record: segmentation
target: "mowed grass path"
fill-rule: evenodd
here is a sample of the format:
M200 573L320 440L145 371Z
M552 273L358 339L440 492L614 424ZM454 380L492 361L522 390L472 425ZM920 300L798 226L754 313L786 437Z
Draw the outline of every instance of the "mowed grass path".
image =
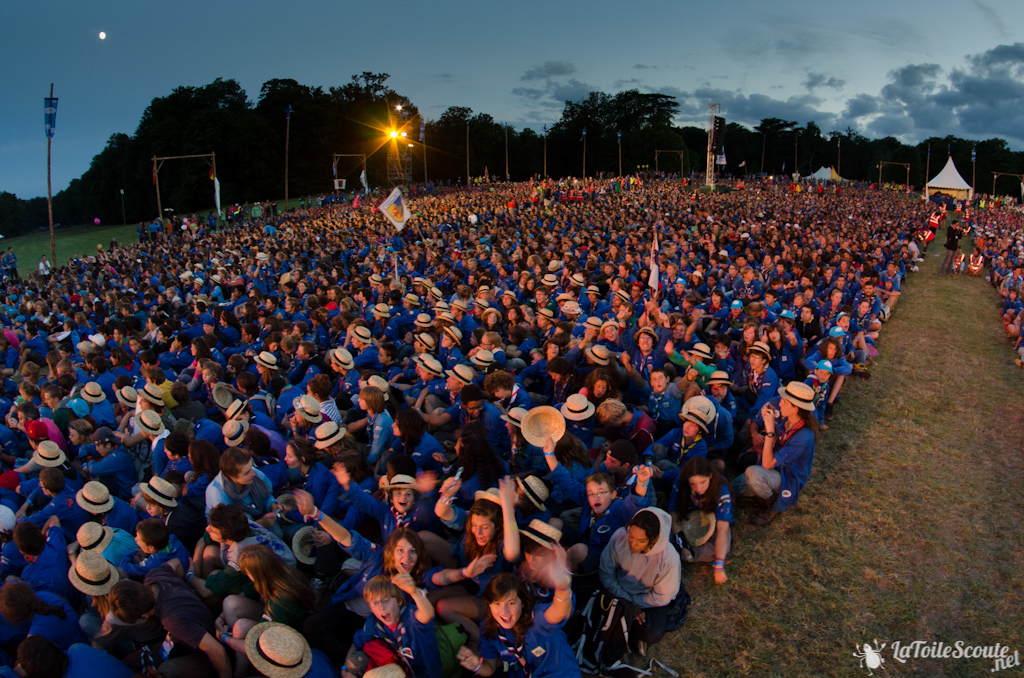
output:
M136 230L137 224L110 226L82 226L54 232L57 258L57 265L62 265L74 258L96 253L96 244L102 244L105 251L113 238L123 245L139 241ZM51 252L49 231L37 233L0 240L0 246L5 252L7 247L12 247L18 261L19 273L23 278L36 271L43 253L51 260Z
M686 625L655 648L654 655L686 676L867 676L852 653L866 642L963 641L968 645L1008 645L1024 654L1024 429L1024 373L1014 365L995 307L999 296L983 278L937 276L942 237L938 238L918 273L910 274L903 298L879 340L881 355L870 380L849 382L836 407L836 418L820 437L810 481L797 506L763 529L750 526L740 510L726 586L715 586L709 566L684 566L684 581L694 599ZM977 676L991 673L990 659L895 661L886 647L883 676ZM997 675L1021 675L1018 668Z

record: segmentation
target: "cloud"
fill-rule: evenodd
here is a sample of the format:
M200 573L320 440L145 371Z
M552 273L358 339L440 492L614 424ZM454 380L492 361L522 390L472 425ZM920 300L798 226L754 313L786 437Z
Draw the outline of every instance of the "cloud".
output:
M521 78L522 81L539 80L571 75L577 72L575 65L567 61L548 61L539 66L535 66L527 70Z
M574 78L564 83L555 83L551 89L551 96L559 102L580 100L586 97L591 93L600 89L592 85L581 82Z
M512 94L536 101L544 96L548 90L542 89L518 87L512 90Z
M642 64L638 63L633 66L633 69L640 70L655 70L659 68L658 66Z
M992 25L995 30L1002 39L1010 39L1010 36L1006 29L1003 21L997 13L990 7L979 0L970 0L973 5L977 8Z
M821 87L824 87L839 90L843 88L845 84L844 80L833 77L829 77L822 73L808 72L807 77L803 85L809 92Z

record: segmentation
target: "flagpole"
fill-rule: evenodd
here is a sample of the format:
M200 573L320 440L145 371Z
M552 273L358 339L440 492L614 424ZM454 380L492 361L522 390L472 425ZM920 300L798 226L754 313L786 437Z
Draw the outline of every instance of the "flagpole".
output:
M470 125L467 119L466 128L466 172L467 176L466 181L466 187L468 188L470 184L470 173L469 150L469 137Z
M618 134L618 174L620 178L622 175L622 170L621 147L621 131Z
M506 177L506 181L509 181L509 171L508 148L508 127L509 126L505 125L505 161Z
M930 173L930 141L928 145L926 164L926 173L924 191L924 195L928 198L928 185Z
M286 110L286 135L285 158L285 202L284 211L287 211L289 207L288 199L289 195L289 152L290 130L290 117L291 107L289 104Z
M546 150L547 134L546 125L544 130L543 145L543 169L542 178L546 178L547 174L546 167Z
M51 268L56 269L57 264L54 233L52 206L51 164L51 156L52 136L48 134L47 151L47 188L48 210L49 229L51 250ZM50 99L53 100L53 83L51 83L50 92Z
M765 153L766 137L766 133L763 133L762 138L762 153L760 169L760 174L764 174L764 163Z
M584 130L583 145L583 179L587 178L586 177L586 130Z
M839 137L837 143L837 174L841 177L841 137Z

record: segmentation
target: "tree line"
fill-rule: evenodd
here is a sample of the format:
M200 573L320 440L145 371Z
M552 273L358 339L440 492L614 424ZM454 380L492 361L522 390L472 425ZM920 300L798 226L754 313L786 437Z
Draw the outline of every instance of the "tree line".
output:
M423 120L413 102L387 86L388 74L364 72L338 87L310 87L288 78L267 81L253 102L235 79L218 79L202 87L179 87L149 103L134 134L114 133L84 173L53 197L54 221L61 224L116 223L122 219L121 188L124 192L124 217L129 223L155 219L157 212L152 157L215 153L222 205L281 198L284 194L285 138L288 129L290 196L311 195L332 191L334 177L347 180L349 191L358 186L363 157L370 187L387 185L387 148L393 143L403 151L413 182L465 182L468 143L469 176L489 175L494 180L508 177L520 181L546 173L553 178L583 175L585 146L586 175L632 173L642 170L687 174L704 172L707 143L706 129L672 124L680 108L674 96L630 90L612 94L593 92L579 101L566 101L560 118L542 131L512 128L487 114L452 105L435 120ZM815 124L766 117L752 129L731 121L725 126L724 147L727 163L717 171L730 175L811 173L823 166L836 168L848 180L877 181L881 162L910 163L910 185L924 185L930 145L930 175L935 176L950 153L968 184L972 181L971 149L977 149L976 191L991 192L992 171L1024 173L1024 152L1013 152L1004 139L973 141L950 136L907 145L894 138L869 139L852 129L824 132ZM159 172L162 204L180 214L213 208L213 185L208 164L198 158L165 162ZM0 233L11 236L47 227L46 198L21 199L0 191ZM882 182L905 183L908 174L900 165L884 165ZM996 193L1017 195L1021 186L1014 178L1002 178ZM393 129L406 133L392 142L388 133ZM334 154L347 154L333 167ZM423 122L425 146L419 142ZM678 151L657 156L656 150ZM285 121L290 106L290 129Z

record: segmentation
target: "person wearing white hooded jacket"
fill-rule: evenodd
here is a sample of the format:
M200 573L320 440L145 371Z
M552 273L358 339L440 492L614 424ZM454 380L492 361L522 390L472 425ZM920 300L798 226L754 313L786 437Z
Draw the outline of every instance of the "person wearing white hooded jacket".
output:
M671 532L671 516L659 508L645 508L637 513L626 525L615 532L601 556L600 577L604 589L613 596L632 602L638 609L636 618L630 629L630 636L648 645L659 642L665 633L669 614L668 606L678 594L681 586L681 562L679 554L669 543Z

